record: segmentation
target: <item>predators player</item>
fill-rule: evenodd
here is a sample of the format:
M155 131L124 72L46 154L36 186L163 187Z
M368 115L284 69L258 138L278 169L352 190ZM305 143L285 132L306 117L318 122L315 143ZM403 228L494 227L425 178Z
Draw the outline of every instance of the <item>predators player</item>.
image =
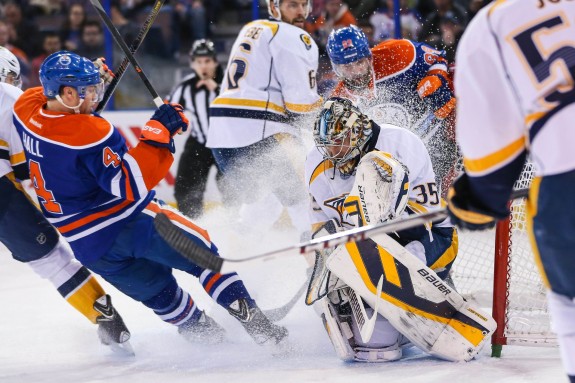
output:
M514 184L521 172L528 154L537 174L532 183L527 205L528 224L531 232L533 248L545 283L549 286L548 302L553 328L557 335L564 367L571 382L575 382L575 274L575 202L572 195L575 188L575 158L571 152L575 136L573 122L575 118L575 3L571 1L523 0L496 1L480 11L467 28L459 45L457 59L460 68L455 83L458 95L457 139L464 156L465 173L449 191L450 209L454 222L469 229L480 229L495 225L495 220L507 217L509 213L507 205Z
M402 357L401 345L405 343L405 336L425 351L447 360L468 360L479 351L493 325L486 315L467 322L486 333L476 339L463 332L452 339L467 339L457 343L441 345L443 327L450 321L449 310L436 310L443 305L426 297L425 290L414 289L417 274L434 275L435 286L442 285L443 291L452 290L439 280L446 277L457 254L458 246L457 233L447 218L438 224L423 226L395 233L388 237L339 246L325 259L326 254L317 254L316 265L308 293L308 304L315 300L337 353L341 359L368 362L379 362L396 360ZM441 201L430 159L424 144L416 135L405 129L387 124L378 125L355 107L350 100L334 97L326 102L314 126L313 134L316 147L308 155L306 162L306 176L312 201L311 210L314 238L361 226L370 225L411 214L424 212L439 208ZM374 299L375 287L366 294L361 291L363 285L370 285L369 279L374 280L373 288L378 282L383 269L381 291L385 301L394 303L403 310L391 306L379 311L372 336L364 334L367 321L364 313L374 311L362 302ZM415 325L406 310L425 319L435 315L435 319ZM397 252L405 253L414 266L404 267L400 258L394 259ZM419 337L436 332L437 338L429 338L422 342ZM358 275L367 278L359 282L349 276ZM450 352L459 346L464 350L462 354ZM393 244L401 250L389 250ZM423 333L413 334L415 328Z
M42 87L29 89L19 98L14 107L15 124L23 140L31 176L43 213L69 242L78 260L127 295L153 310L163 321L178 326L179 333L193 341L217 342L223 339L224 329L199 309L188 293L181 289L172 273L172 268L177 268L197 277L207 293L241 323L254 340L261 344L277 344L287 335L287 330L270 322L256 305L236 273L220 274L200 268L169 247L154 229L153 220L157 213L163 212L199 245L217 254L217 250L206 231L197 226L178 211L155 199L152 189L165 175L173 160L173 135L187 128L188 123L179 104L165 104L156 110L143 129L139 144L129 151L119 131L104 119L91 113L104 93L98 70L91 61L69 51L61 51L48 56L41 65L40 76Z
M303 180L303 158L305 154L299 135L300 119L310 116L320 105L320 98L317 93L316 74L318 63L318 48L307 32L302 29L311 7L311 0L267 0L271 20L257 20L245 25L234 43L220 94L211 105L207 146L211 148L219 168L224 174L224 188L238 204L249 202L273 193L287 210L294 225L302 232L309 230L306 212L307 197Z
M116 351L118 346L131 353L131 347L128 341L130 334L121 317L112 305L110 296L105 294L104 290L90 272L75 259L69 247L59 236L56 230L46 220L38 209L28 197L19 181L30 179L23 147L12 121L13 105L21 94L20 66L16 57L4 47L0 47L0 130L0 242L10 250L14 259L27 264L41 277L49 280L66 301L93 323L98 323L98 334L102 343L111 345Z
M327 41L327 51L333 68L340 81L331 95L350 99L368 113L376 121L380 123L385 122L408 128L419 136L425 142L431 156L434 169L439 181L448 185L453 175L453 166L457 159L457 150L454 140L453 128L456 100L451 88L451 80L444 51L437 50L426 44L403 39L398 40L392 39L383 42L370 50L366 35L353 24L352 26L332 31Z

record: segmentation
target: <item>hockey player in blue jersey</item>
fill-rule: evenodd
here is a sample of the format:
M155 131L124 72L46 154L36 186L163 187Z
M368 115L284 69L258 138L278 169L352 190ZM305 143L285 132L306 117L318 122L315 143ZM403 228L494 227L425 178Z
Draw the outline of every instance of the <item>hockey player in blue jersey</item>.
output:
M8 248L13 258L28 265L41 277L49 280L67 302L93 323L98 323L98 334L103 344L120 345L127 351L132 352L128 341L130 334L121 317L112 305L110 298L90 272L75 259L70 249L59 236L56 230L47 221L26 194L20 182L29 178L25 157L21 141L12 123L12 112L15 101L21 94L20 67L16 57L4 47L0 48L0 242Z
M422 138L431 156L438 183L448 185L453 177L453 166L457 158L453 129L456 100L451 88L451 80L444 52L435 49L428 45L404 39L389 39L370 49L366 35L359 29L354 25L331 32L328 39L327 50L333 68L340 80L331 95L350 99L378 123L389 123L409 129Z
M152 189L165 175L173 160L173 135L187 128L188 122L180 105L166 104L157 109L142 130L139 144L130 150L117 129L104 119L91 112L102 96L103 88L97 69L89 60L70 52L60 51L47 57L40 68L41 88L33 88L26 91L15 104L15 123L23 140L31 176L43 213L68 241L80 261L124 293L153 310L163 321L176 325L180 333L191 340L213 342L222 340L225 332L216 322L199 309L193 299L177 283L171 271L174 267L197 277L208 294L240 322L258 344L277 344L287 335L287 330L270 322L257 306L237 274L218 274L198 267L171 248L154 230L153 219L157 213L164 213L199 245L217 254L217 248L206 231L197 226L182 214L156 199Z

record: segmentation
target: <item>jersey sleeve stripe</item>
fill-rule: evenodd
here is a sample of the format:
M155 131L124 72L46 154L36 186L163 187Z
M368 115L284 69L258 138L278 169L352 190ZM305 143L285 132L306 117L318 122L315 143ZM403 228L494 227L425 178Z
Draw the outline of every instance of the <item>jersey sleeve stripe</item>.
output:
M501 149L484 157L475 159L468 158L464 158L464 164L467 171L470 175L477 176L492 171L505 165L521 154L525 149L525 137L520 137L520 138Z
M286 102L286 106L289 111L301 113L310 112L318 108L322 105L323 99L320 97L317 101L311 104L294 104Z
M147 194L148 190L146 184L144 180L144 176L141 171L140 167L137 161L130 154L126 153L123 158L124 162L128 164L135 184L135 189L137 190L138 196L143 196Z
M223 98L216 98L212 103L212 105L220 105L235 106L252 107L259 108L267 110L270 109L276 112L280 113L285 114L286 112L285 108L279 105L266 101L245 99Z
M121 166L124 182L124 196L127 200L131 200L131 201L135 200L135 198L130 180L130 172L125 163L123 162Z

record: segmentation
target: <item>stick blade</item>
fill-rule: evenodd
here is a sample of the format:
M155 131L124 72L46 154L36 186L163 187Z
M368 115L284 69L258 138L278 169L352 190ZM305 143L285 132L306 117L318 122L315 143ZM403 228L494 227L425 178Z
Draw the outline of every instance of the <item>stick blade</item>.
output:
M224 261L209 250L201 247L191 239L163 213L158 213L154 219L154 226L159 235L175 250L183 256L197 265L203 268L217 272L221 271Z

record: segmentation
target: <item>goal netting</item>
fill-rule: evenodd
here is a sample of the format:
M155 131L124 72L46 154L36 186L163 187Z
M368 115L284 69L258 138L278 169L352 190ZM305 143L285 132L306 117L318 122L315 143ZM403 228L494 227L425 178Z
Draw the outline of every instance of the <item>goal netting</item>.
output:
M547 309L546 290L541 279L527 233L526 222L525 199L512 201L510 219L500 222L494 230L480 232L459 232L459 254L454 264L451 275L457 290L465 297L474 301L483 307L492 308L494 317L498 324L498 328L492 339L494 356L500 356L502 345L528 345L539 346L556 345L556 336L551 332L549 314ZM516 190L529 187L533 174L532 166L527 165L515 186Z

